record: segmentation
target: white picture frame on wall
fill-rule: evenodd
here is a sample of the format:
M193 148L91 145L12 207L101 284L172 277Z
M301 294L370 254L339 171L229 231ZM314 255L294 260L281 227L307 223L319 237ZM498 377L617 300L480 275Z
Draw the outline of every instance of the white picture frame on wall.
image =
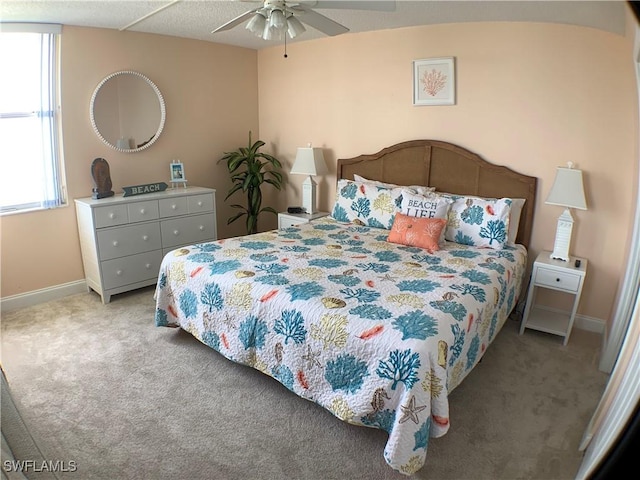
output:
M413 106L432 105L455 105L456 100L455 89L455 61L454 57L437 58L416 60L413 61Z

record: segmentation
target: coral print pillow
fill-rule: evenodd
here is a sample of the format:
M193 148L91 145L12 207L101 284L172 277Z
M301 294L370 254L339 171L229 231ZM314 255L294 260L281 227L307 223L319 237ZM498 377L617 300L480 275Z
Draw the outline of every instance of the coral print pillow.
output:
M487 247L499 250L507 244L508 237L510 208L512 203L511 199L505 198L494 200L465 196L458 196L452 195L451 198L455 200L451 206L445 231L446 240L460 244L481 247Z
M442 232L446 225L447 221L442 218L423 218L406 216L401 213L396 213L393 225L387 239L388 242L417 247L425 249L431 254L439 249L439 240Z
M372 227L390 229L393 224L395 214L399 211L402 200L402 188L391 188L364 182L359 182L342 179L337 184L337 199L331 215L336 221L355 223Z
M402 195L401 213L410 217L427 218L436 218L447 219L450 208L454 200L434 193L426 195L419 195L407 190L403 190ZM445 231L443 229L440 235L439 244L443 245L445 241Z

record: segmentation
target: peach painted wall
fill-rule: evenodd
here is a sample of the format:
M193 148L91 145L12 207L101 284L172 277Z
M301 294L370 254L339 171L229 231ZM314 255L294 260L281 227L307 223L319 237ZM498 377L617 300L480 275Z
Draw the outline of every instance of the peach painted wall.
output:
M169 164L173 158L184 161L186 177L191 184L215 188L218 205L218 232L221 237L242 234L243 226L240 221L227 228L226 219L234 212L222 202L231 185L226 167L215 162L225 153L247 143L249 129L258 134L257 52L253 50L173 37L103 29L64 27L61 45L61 68L62 124L69 206L53 210L5 216L1 217L1 298L84 279L73 198L91 196L92 182L90 166L95 157L103 157L109 162L114 192L122 192L122 187L161 181L169 182ZM90 99L98 83L109 74L121 70L134 70L146 75L158 86L166 102L166 122L163 132L154 146L137 153L120 153L103 144L93 131L89 116Z
M284 59L281 46L255 51L204 42L128 32L66 27L63 34L63 120L66 169L70 199L91 195L90 164L96 156L108 159L115 191L124 186L168 179L168 163L176 157L184 161L187 178L195 184L217 188L219 237L242 234L241 222L226 226L226 219L234 212L222 202L230 185L226 170L215 162L224 152L245 144L249 128L267 144L263 150L278 156L289 169L297 148L309 142L323 147L331 174L319 179L320 207L330 210L335 194L335 159L370 153L397 142L419 138L439 139L463 145L488 160L540 178L531 257L543 249L551 249L560 208L543 204L557 167L570 160L584 170L589 210L577 212L572 253L590 258L590 265L580 314L607 320L620 281L635 197L637 170L638 117L631 39L592 29L558 25L515 23L481 23L431 26L339 36L288 45L289 58ZM83 279L73 202L70 207L43 212L1 217L2 298ZM167 105L167 122L161 138L150 148L135 154L121 154L103 145L91 129L87 111L93 89L107 74L124 69L136 70L150 77L164 94ZM411 60L455 55L457 72L457 106L412 107L411 103ZM292 177L285 193L265 191L266 202L277 208L299 203L302 178ZM276 227L275 219L265 217L260 230Z
M476 152L489 161L539 178L539 186L530 258L534 258L543 249L552 250L560 208L544 204L557 168L572 160L584 173L589 211L576 211L571 253L589 258L590 263L579 313L604 320L609 317L623 269L635 192L638 132L637 101L632 54L633 39L583 27L529 23L470 23L406 28L334 37L289 45L286 60L281 46L258 51L260 135L278 145L278 156L290 168L297 147L308 144L324 147L330 173L319 180L320 210L331 210L335 196L336 159L374 152L398 142L415 139L435 139L453 142ZM456 56L457 102L455 106L412 106L412 60L447 56ZM302 177L290 176L285 205L299 204ZM567 298L539 297L550 305L568 309Z

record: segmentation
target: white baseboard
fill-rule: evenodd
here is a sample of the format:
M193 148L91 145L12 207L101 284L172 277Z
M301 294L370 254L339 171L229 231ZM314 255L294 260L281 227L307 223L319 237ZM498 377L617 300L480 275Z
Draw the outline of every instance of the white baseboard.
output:
M87 285L85 280L78 280L80 281L71 282L11 296L0 299L0 311L7 312L27 307L79 293L87 292Z

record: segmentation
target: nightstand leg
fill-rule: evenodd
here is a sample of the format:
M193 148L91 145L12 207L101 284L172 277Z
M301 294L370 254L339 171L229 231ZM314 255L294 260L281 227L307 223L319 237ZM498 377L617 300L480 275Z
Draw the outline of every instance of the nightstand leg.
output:
M577 311L581 294L582 287L581 286L578 293L575 297L574 304L572 310L571 315L566 334L564 338L563 345L567 345L572 329Z
M524 332L529 315L533 304L535 300L535 296L536 288L532 281L529 290L527 297L526 305L521 322L519 334L522 335Z

